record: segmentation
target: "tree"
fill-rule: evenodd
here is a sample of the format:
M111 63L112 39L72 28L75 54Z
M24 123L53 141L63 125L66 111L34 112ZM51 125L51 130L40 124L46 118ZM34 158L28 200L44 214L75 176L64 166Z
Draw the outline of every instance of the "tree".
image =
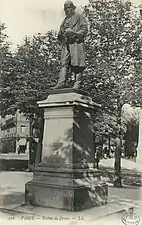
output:
M11 106L14 102L14 100L15 99L11 98L11 91L12 87L11 85L14 78L13 67L14 63L13 56L10 50L10 45L8 41L8 37L5 32L6 28L5 24L1 23L0 26L0 81L1 85L0 96L0 109L1 116L3 116L8 113L10 113Z
M135 10L130 1L113 0L109 1L100 0L98 1L89 0L89 4L84 7L84 12L89 22L89 33L86 41L87 63L87 69L84 78L84 87L91 95L94 101L100 104L101 102L103 112L115 117L116 119L116 136L120 139L122 135L122 125L121 116L122 106L127 102L132 102L135 95L135 100L138 99L138 90L140 90L140 84L139 82L141 78L140 72L141 52L141 47L142 41L141 36L142 26L140 17ZM121 180L119 168L120 166L120 151L116 156L115 171L116 177L120 178L115 182L115 186L121 186ZM121 143L118 140L117 143ZM134 87L132 91L132 86Z

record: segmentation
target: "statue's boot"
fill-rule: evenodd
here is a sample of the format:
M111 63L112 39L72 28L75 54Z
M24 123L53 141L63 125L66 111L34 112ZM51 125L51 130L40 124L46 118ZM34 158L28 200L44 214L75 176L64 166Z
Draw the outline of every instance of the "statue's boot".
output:
M73 86L73 89L79 89L81 85L82 79L82 74L84 73L80 72L76 74L76 77L75 82Z
M51 89L60 89L65 87L66 83L68 68L66 67L62 67L59 74L58 84L57 82L56 86L55 86Z

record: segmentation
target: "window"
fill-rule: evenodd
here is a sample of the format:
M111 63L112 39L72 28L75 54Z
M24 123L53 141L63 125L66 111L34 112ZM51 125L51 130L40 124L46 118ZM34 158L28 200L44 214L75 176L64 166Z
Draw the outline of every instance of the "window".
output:
M24 133L25 133L25 126L23 124L21 127L21 132Z

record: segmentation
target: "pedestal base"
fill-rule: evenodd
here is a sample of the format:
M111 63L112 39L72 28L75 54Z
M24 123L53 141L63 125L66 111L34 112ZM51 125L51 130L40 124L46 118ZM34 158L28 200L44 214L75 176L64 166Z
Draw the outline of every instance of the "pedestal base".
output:
M76 211L107 203L108 188L106 184L101 183L100 178L100 171L93 169L94 157L94 131L92 117L92 113L95 113L97 106L88 95L82 92L70 89L66 89L64 90L57 90L51 93L45 101L39 102L39 106L44 109L44 130L41 163L35 168L34 173L33 180L26 184L25 197L25 201L30 204L67 210L72 211Z
M83 170L65 171L56 172L50 171L35 171L34 179L26 184L25 191L25 200L27 204L37 205L54 208L63 209L71 211L77 211L88 208L101 205L107 203L108 189L107 185L105 183L101 183L99 179L100 175L99 171L95 170L85 169L87 170Z

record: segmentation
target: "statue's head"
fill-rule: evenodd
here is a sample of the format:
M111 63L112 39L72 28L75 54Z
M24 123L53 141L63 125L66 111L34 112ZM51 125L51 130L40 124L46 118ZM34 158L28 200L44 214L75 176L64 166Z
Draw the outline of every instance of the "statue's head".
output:
M74 14L76 7L73 3L72 1L66 1L64 4L64 10L67 16L70 16Z

